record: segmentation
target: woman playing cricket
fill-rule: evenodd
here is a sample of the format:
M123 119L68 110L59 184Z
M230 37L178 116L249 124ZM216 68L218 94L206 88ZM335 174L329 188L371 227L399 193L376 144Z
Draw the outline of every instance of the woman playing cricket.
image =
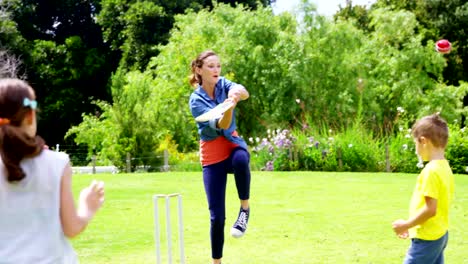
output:
M245 100L249 97L249 93L243 86L230 81L221 76L221 64L218 55L212 51L204 51L191 63L192 73L190 84L196 88L190 96L189 104L191 112L195 118L209 111L219 104L225 102L229 102L233 104L223 115L204 122L197 122L200 139L200 159L203 169L203 180L210 213L210 233L213 264L220 264L223 253L225 217L225 202L227 178L228 173L234 174L240 205L238 217L231 229L231 235L237 238L243 236L246 231L250 212L249 202L251 174L249 164L250 158L245 141L237 135L235 117L235 107L240 101Z

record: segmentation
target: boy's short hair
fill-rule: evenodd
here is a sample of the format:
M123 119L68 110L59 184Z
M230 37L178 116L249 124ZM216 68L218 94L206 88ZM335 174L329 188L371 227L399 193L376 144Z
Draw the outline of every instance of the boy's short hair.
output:
M431 141L431 142L435 147L444 148L446 147L448 140L449 132L447 124L445 120L440 117L439 113L437 113L432 115L426 116L420 119L413 125L412 130L412 134L414 138L418 139L423 136Z

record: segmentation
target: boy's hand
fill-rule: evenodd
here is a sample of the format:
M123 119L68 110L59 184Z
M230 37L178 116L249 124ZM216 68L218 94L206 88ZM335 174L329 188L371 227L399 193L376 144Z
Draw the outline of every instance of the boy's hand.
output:
M402 239L407 239L409 236L409 232L407 231L401 234L398 234L398 237Z
M404 239L408 238L409 234L408 233L408 228L407 221L402 219L398 219L400 220L397 220L392 223L392 227L394 231L398 236L400 238Z

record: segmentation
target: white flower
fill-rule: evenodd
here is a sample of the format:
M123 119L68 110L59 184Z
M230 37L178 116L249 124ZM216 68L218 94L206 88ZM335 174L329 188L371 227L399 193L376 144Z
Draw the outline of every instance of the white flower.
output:
M399 131L403 131L403 127L400 126L399 129Z
M329 137L328 139L329 141L333 141L335 139L333 137Z
M300 104L301 100L299 99L294 100L296 101L296 103Z
M332 133L333 132L332 129L328 129L330 130L327 132Z
M407 130L410 135L412 131L412 130L411 128Z
M405 110L401 107L397 107L397 111L400 113L403 113Z
M353 144L349 144L348 147L351 148L353 147Z
M465 166L465 171L468 172L468 165L466 168Z
M411 138L411 135L410 134L406 134L405 137L406 138Z
M257 136L255 140L258 144L260 142L260 138L258 137Z
M402 146L403 150L407 150L408 149L408 145L407 144L403 144Z
M269 128L267 131L268 136L269 135L271 134L271 130Z
M253 138L251 137L249 137L248 141L249 139L249 142L253 143Z

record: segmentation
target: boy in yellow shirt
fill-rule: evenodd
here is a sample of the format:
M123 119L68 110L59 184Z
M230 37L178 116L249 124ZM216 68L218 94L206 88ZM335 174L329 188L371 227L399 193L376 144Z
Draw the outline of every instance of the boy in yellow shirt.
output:
M453 197L454 189L454 180L452 172L448 162L445 158L445 148L447 144L449 134L447 124L438 114L428 116L424 117L416 122L412 129L412 133L416 146L416 152L423 161L429 161L418 177L416 185L411 199L409 211L409 219L405 220L395 220L392 225L395 232L400 238L411 238L411 245L404 260L404 264L440 264L444 263L444 258L443 253L448 241L449 209Z

